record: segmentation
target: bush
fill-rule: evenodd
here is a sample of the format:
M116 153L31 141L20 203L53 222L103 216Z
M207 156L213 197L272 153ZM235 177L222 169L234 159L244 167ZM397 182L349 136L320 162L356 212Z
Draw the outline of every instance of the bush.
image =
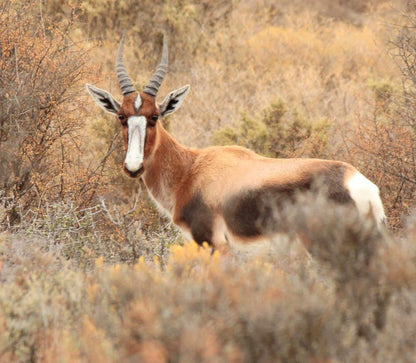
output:
M2 235L0 254L2 288L0 292L0 355L3 360L43 360L70 357L76 361L84 357L100 357L109 361L132 360L210 361L215 360L260 361L304 361L315 360L358 361L410 359L414 356L416 273L415 235L409 230L406 238L394 241L388 234L380 233L371 222L357 222L356 216L334 206L319 196L304 195L299 197L300 204L286 209L282 215L286 218L289 235L301 234L313 258L297 263L298 256L292 255L285 263L275 254L249 258L234 255L222 256L194 243L171 247L168 258L162 263L160 258L145 255L134 264L110 263L90 255L87 269L67 261L58 245L53 240L17 235Z
M327 150L327 137L329 130L329 123L324 120L314 122L302 117L296 109L290 112L287 111L287 107L284 101L280 99L276 102L272 103L269 108L264 110L261 119L257 121L246 114L243 113L239 122L235 125L226 127L216 132L213 137L214 143L222 145L230 145L235 144L246 147L263 155L276 158L295 157L324 157Z
M39 208L45 200L61 200L70 195L80 203L88 203L95 191L93 187L97 174L92 173L79 160L82 154L82 146L78 131L83 125L82 116L79 112L78 90L75 86L88 71L86 64L86 52L77 44L71 41L70 32L75 20L70 17L65 24L53 24L43 17L42 8L33 2L5 1L0 2L0 28L8 30L0 32L0 89L1 124L0 131L0 180L3 200L7 200L6 207L8 224L13 224L19 221L18 205L22 211Z
M392 43L391 53L399 65L402 73L402 80L400 85L390 80L384 79L372 82L368 85L374 94L371 102L373 109L372 115L359 120L357 129L352 133L354 150L358 155L356 164L361 165L364 172L381 187L381 194L385 203L390 225L397 230L403 227L403 221L402 216L409 214L414 207L414 198L416 191L416 132L416 46L415 42L416 8L409 3L404 25L399 31Z
M120 173L123 154L117 121L104 116L85 92L84 82L94 82L118 96L113 64L120 35L127 28L126 65L136 85L144 85L158 60L162 28L169 36L170 68L160 94L186 83L193 85L187 104L169 124L173 134L189 146L208 146L214 129L217 144L241 144L267 156L282 157L314 156L349 160L379 185L390 215L397 221L413 207L414 155L414 6L406 11L408 23L392 46L403 70L403 88L383 46L388 29L383 24L398 20L383 0L325 1L262 1L229 2L180 0L176 1L34 1L0 0L0 218L4 232L0 236L0 361L355 361L413 361L415 356L416 320L416 247L415 216L409 217L400 238L376 230L371 223L359 221L344 208L336 208L318 195L299 195L299 203L275 214L285 222L287 235L271 240L264 255L230 254L223 256L189 242L183 245L177 230L158 215L135 182ZM272 101L284 94L285 100Z

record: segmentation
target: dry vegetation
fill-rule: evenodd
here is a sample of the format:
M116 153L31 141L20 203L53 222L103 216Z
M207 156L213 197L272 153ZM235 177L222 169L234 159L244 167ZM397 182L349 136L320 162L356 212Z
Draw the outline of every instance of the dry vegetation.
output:
M194 1L190 0L46 1L0 0L0 361L142 361L146 362L359 361L413 361L415 356L416 320L416 238L414 205L416 185L416 6L411 2L375 0ZM391 230L381 234L340 208L335 209L319 196L304 195L300 204L286 209L281 216L288 227L288 240L271 241L269 254L253 258L243 255L221 256L182 240L176 229L154 210L142 185L125 177L120 168L123 152L116 121L101 112L88 97L83 84L89 81L118 95L113 62L122 30L127 29L126 63L135 84L140 87L147 81L159 57L162 29L169 35L170 67L160 95L189 82L192 91L179 112L165 125L186 146L201 147L213 144L238 143L270 157L307 156L333 158L351 162L380 187ZM298 231L310 254L306 253L292 233Z

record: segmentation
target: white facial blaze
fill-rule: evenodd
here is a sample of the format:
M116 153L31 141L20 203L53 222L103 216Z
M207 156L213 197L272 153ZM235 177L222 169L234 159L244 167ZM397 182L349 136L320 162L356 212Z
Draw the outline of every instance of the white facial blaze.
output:
M134 105L136 112L138 112L140 107L141 107L142 103L141 97L139 96L137 96L135 102L134 100Z
M146 118L142 116L132 116L127 120L128 128L128 146L125 161L125 165L128 170L133 173L137 171L142 167L144 155L144 148L146 132Z

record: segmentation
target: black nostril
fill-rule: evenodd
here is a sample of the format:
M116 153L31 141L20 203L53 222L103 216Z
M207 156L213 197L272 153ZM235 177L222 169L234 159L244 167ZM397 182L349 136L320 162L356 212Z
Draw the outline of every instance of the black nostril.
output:
M141 167L136 171L133 171L133 172L128 169L125 166L124 169L130 177L136 177L143 172L143 166Z

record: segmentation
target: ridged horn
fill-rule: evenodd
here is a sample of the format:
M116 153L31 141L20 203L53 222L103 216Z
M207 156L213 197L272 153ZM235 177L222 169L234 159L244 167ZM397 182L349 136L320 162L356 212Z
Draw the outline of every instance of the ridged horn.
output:
M120 42L120 44L117 57L116 68L117 76L120 88L122 92L123 96L136 91L131 80L128 75L123 63L123 53L124 33L123 36Z
M161 61L152 77L145 88L144 88L143 92L151 96L156 97L159 88L162 82L167 71L168 61L168 48L167 44L166 35L163 35L163 45Z

